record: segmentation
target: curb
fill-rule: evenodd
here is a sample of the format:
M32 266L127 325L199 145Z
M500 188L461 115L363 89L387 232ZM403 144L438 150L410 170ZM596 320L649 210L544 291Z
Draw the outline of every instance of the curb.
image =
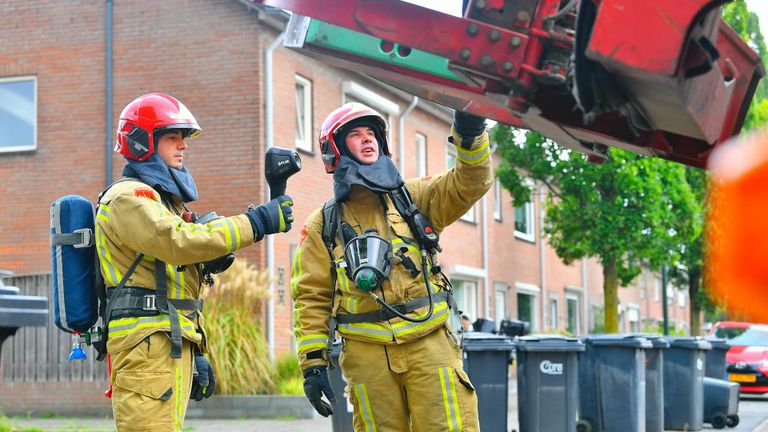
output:
M282 418L311 419L315 415L312 407L304 396L268 395L237 395L233 396L223 395L219 396L215 395L209 399L200 402L190 401L187 411L186 418L225 419L266 418Z

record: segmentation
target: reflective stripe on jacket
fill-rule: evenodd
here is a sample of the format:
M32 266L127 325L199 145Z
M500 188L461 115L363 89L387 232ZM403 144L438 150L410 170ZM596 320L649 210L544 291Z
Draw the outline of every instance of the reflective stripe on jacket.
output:
M300 244L295 251L292 266L291 293L294 300L293 319L301 369L326 364L326 359L307 359L306 353L326 348L328 340L328 324L331 308L335 314L362 313L381 309L370 295L356 288L343 269L331 265L327 249L322 238L322 207L313 212L306 220ZM457 146L457 162L455 167L432 177L407 180L406 186L418 208L431 219L434 228L439 232L469 210L490 188L493 181L488 134L483 132L468 151ZM341 217L359 234L370 228L376 228L381 236L390 240L394 246L407 248L406 254L421 271L422 259L410 228L386 197L387 211L386 216L376 194L355 185L348 201L343 202ZM451 313L445 301L434 304L433 316L425 323L414 323L398 318L377 322L340 324L337 329L344 337L383 344L397 344L409 342L429 333L444 325ZM404 303L427 295L422 273L415 277L401 264L396 264L383 284L381 298L390 304ZM343 257L343 249L337 238L333 258L339 263ZM427 306L410 313L409 318L425 317L428 311ZM336 272L337 281L334 305L330 305L333 292L331 270ZM431 277L432 290L443 290L438 277ZM460 144L461 137L452 130L455 143Z
M195 299L201 296L201 284L198 264L224 255L253 243L254 239L251 225L246 216L242 215L217 220L204 224L186 223L180 216L186 211L182 203L174 198L169 208L163 205L159 193L140 181L125 181L113 185L101 199L96 218L96 243L101 272L107 287L116 287L139 253L146 255L124 285L155 289L155 257L166 263L167 287L167 298L182 299ZM133 346L147 336L158 331L171 331L167 313L155 316L122 318L110 321L109 329L108 352L114 352ZM201 313L195 315L187 311L179 311L183 337L201 345L201 349L205 350L203 332L204 319Z

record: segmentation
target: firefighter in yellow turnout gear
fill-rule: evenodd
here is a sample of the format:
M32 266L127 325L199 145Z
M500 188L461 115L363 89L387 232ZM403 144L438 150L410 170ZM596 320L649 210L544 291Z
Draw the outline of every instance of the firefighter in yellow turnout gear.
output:
M101 273L107 287L105 319L108 323L107 350L111 358L111 378L113 412L118 431L181 431L189 397L199 400L209 397L215 390L215 374L204 355L210 342L205 338L201 293L204 274L219 272L231 264L232 253L261 239L264 235L288 231L293 220L290 197L284 196L257 207L252 206L243 214L232 217L201 217L197 224L184 204L198 199L196 186L183 161L186 139L200 134L201 130L191 113L176 98L160 93L152 93L140 97L128 104L121 114L115 150L125 156L124 178L115 183L100 197L96 218L96 243Z
M333 242L324 241L324 223L328 223L327 206L314 212L307 218L299 246L294 255L291 286L294 303L294 328L307 397L318 412L325 416L332 414L332 407L321 397L336 400L328 381L328 347L334 326L344 339L340 362L347 385L346 391L354 409L355 431L479 431L476 392L462 367L461 349L448 319L457 306L441 273L432 270L437 263L418 238L429 240L429 233L438 233L465 213L488 191L492 183L490 151L484 119L456 112L451 140L457 147L457 166L430 178L412 179L403 183L389 156L386 138L386 122L379 113L361 104L349 103L329 114L322 127L320 143L327 172L334 174L334 198L338 225ZM432 221L423 238L418 236L395 202L399 196L389 192L404 187L416 208ZM379 260L370 250L386 250L386 243L390 244L392 253ZM432 298L430 302L425 281L428 276ZM355 257L360 253L368 253L362 261ZM391 306L397 313L387 310L382 301Z

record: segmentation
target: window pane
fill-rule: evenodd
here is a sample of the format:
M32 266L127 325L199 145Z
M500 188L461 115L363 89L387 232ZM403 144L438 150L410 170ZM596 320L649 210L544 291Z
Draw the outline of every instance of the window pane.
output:
M422 177L426 176L427 172L426 149L426 136L417 133L416 138L416 145L417 167L417 177Z
M578 302L573 299L567 299L567 331L573 334L577 334L577 326L578 306Z
M446 158L446 168L449 169L454 167L456 163L456 152L454 148L449 147L447 151Z
M36 128L36 106L35 79L14 79L16 80L0 81L0 151L7 151L30 150L36 148L35 132Z
M553 329L557 329L558 327L558 308L557 301L555 300L551 300L550 303L549 319L550 323L550 328Z
M304 111L305 101L305 89L304 85L296 83L296 142L303 142L305 139L305 133L304 129L305 119Z
M526 210L526 205L524 205L519 207L515 207L515 230L524 233L528 233L528 222L527 218L528 214Z
M518 320L527 321L533 326L532 318L533 318L532 312L533 314L532 296L525 294L518 293L517 296L518 311L517 312Z

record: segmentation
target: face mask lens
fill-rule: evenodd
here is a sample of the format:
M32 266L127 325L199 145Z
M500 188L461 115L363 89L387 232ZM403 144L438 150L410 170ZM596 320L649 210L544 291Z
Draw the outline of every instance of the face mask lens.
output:
M349 273L359 289L366 291L370 291L378 287L388 275L390 270L389 254L392 247L388 241L372 233L366 233L353 239L348 243L345 249L345 259L347 263Z

